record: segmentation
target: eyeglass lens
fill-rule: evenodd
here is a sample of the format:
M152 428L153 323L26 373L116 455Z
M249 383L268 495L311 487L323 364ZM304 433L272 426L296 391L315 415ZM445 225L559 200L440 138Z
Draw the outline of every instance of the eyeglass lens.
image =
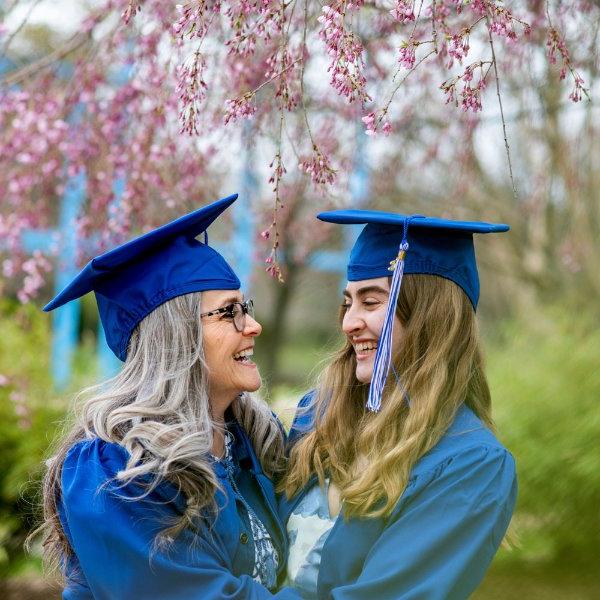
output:
M248 300L243 303L235 303L233 308L234 324L237 330L241 332L244 330L246 322L246 314L250 314L251 317L254 317L254 309L252 300Z

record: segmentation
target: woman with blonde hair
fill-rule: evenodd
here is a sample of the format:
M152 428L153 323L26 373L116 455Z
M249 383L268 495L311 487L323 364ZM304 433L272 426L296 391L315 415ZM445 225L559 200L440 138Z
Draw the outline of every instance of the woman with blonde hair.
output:
M332 598L336 600L395 599L467 599L482 579L508 527L516 497L515 461L494 435L489 387L486 380L475 315L480 290L472 234L506 231L508 226L353 210L322 213L319 219L342 224L366 224L351 252L340 323L346 340L322 374L317 389L302 399L290 436L290 465L280 488L285 493L281 508L290 539L288 582L306 598Z
M198 598L203 600L269 598L285 565L287 546L284 529L277 513L272 477L282 470L284 440L281 427L265 403L251 395L261 384L260 375L250 356L261 327L253 317L251 300L244 301L237 276L221 255L208 245L206 229L238 196L231 196L198 210L93 259L66 289L44 308L49 311L94 290L108 345L125 364L115 379L88 391L89 398L71 431L49 463L44 490L45 521L43 525L45 557L58 563L65 577L64 599ZM277 598L297 598L296 594L280 592ZM195 239L204 232L204 242Z

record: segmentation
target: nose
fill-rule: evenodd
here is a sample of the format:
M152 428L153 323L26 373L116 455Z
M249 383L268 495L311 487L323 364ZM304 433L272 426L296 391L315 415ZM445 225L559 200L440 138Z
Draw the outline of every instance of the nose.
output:
M365 323L363 319L359 309L354 307L355 306L350 306L346 311L343 318L342 323L342 330L346 335L350 335L358 332L365 327Z
M246 314L245 319L245 324L243 332L244 336L254 337L260 335L262 331L262 327L260 323L253 317L249 314Z

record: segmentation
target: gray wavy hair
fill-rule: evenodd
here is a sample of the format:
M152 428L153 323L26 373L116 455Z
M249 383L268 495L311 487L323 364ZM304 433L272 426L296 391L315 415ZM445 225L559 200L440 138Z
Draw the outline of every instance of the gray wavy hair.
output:
M36 532L43 534L44 560L53 567L62 564L72 553L58 516L58 508L61 497L61 478L62 466L69 448L78 441L95 437L122 445L131 456L124 469L115 476L121 487L142 477L149 482L136 499L144 497L165 480L176 486L186 500L184 512L179 519L160 532L154 543L161 545L173 540L183 530L216 509L215 495L218 485L209 457L212 447L214 429L219 426L212 418L208 394L207 370L202 343L201 307L202 294L197 292L177 297L161 305L142 320L132 335L125 364L120 373L108 382L83 390L77 397L87 399L70 432L61 442L54 455L49 461L43 484L44 522ZM235 417L248 434L265 473L272 478L282 471L284 463L284 441L281 427L265 402L250 394L244 393L235 399L231 407Z

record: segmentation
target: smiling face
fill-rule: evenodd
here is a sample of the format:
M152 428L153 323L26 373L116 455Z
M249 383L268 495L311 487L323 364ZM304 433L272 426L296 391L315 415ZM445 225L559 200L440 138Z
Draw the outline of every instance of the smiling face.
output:
M376 350L386 314L389 295L389 278L382 277L373 279L349 282L344 291L344 303L345 311L342 323L342 330L354 348L356 360L356 379L363 383L369 383L372 376ZM396 351L403 337L404 327L395 315L392 342L392 356Z
M216 314L202 318L203 340L205 359L208 370L209 395L211 404L215 410L224 410L242 391L256 391L261 385L261 378L256 364L251 360L254 346L254 338L261 333L262 327L250 314L245 315L245 325L243 331L237 331L232 318L226 314ZM210 312L227 306L234 302L243 302L243 297L240 291L213 290L202 292L202 313Z

